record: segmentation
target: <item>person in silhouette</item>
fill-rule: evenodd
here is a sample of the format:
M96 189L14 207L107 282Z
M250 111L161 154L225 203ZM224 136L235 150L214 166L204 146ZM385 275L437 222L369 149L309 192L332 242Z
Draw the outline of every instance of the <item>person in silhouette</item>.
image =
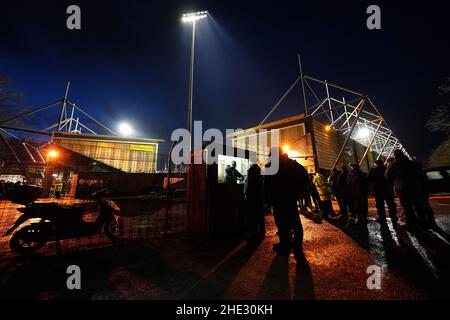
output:
M256 164L252 164L248 170L247 176L244 187L244 197L246 202L248 215L248 232L249 238L258 240L265 237L265 223L263 209L263 184L260 167Z
M341 172L338 169L334 168L333 168L328 178L328 182L330 186L332 191L333 199L336 199L338 203L339 208L339 212L340 212L344 209L342 209L342 204L339 195L339 190L337 180Z
M305 194L308 186L308 174L305 168L296 161L289 158L286 154L281 152L281 150L277 150L279 153L279 168L277 173L273 175L266 175L264 182L265 194L268 194L270 204L273 208L275 222L278 229L279 243L273 245L273 250L280 254L278 255L288 256L292 248L294 255L298 262L304 259L302 243L303 241L303 230L297 206L297 201L301 196ZM291 239L291 231L294 235Z
M336 181L337 187L337 196L339 204L340 210L340 216L347 220L349 211L352 212L351 207L352 209L351 200L350 190L347 179L349 172L346 165L342 165L341 169L342 169L341 173L338 176Z
M393 185L385 176L386 168L382 160L376 160L374 165L371 169L369 175L369 180L373 185L375 196L376 205L378 217L377 222L384 222L386 218L385 207L385 202L388 207L392 223L397 223L397 211L394 198L394 194Z
M423 194L421 190L421 181L422 177L420 173L417 165L406 157L402 150L396 149L394 152L394 160L389 165L385 173L386 178L393 183L406 217L406 225L413 228L416 224L418 219L420 223L425 223L425 211L423 199Z
M225 171L225 183L230 184L237 184L237 180L242 180L245 178L244 177L236 168L237 166L236 161L232 161L231 164L231 166L229 165L226 166Z
M424 220L422 225L427 228L434 228L438 227L436 223L435 218L434 211L429 202L429 192L427 188L427 177L424 171L423 172L423 167L422 163L418 162L415 160L413 161L416 165L418 172L419 184L418 182L420 196L422 203L421 207L423 211Z
M367 223L367 214L368 184L367 177L365 173L361 171L359 165L353 162L350 166L351 170L348 175L347 179L350 190L351 196L353 200L353 208L355 217L358 223Z

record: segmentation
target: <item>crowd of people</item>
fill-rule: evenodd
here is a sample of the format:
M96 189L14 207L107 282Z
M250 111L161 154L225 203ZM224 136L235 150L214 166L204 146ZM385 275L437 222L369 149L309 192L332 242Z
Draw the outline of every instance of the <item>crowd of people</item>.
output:
M279 171L274 175L262 176L260 167L254 163L249 170L245 181L244 196L247 204L248 224L248 234L250 238L260 240L265 237L265 225L264 214L267 208L271 208L278 231L279 242L273 245L273 250L282 255L288 255L292 249L297 262L304 259L302 247L303 237L303 231L299 211L304 213L311 211L314 215L314 220L331 219L347 222L354 221L356 225L362 225L368 222L368 202L370 186L372 186L377 212L377 222L386 224L386 205L392 224L396 225L399 219L395 199L396 193L403 209L406 226L412 228L421 227L430 228L436 225L432 208L429 203L425 183L426 179L420 164L407 158L401 150L394 150L394 157L387 160L387 167L381 159L376 161L368 174L362 171L359 165L355 163L341 166L341 171L335 168L329 172L321 168L310 175L303 166L279 150ZM332 200L337 200L339 212L334 212Z
M0 180L0 200L2 200L5 198L7 191L17 186L21 186L23 183L22 181L12 182L10 181Z

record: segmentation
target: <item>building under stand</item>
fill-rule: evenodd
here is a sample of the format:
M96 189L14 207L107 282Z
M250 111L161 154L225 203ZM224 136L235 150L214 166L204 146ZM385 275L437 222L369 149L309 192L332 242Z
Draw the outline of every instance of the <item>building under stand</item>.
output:
M391 157L396 149L400 149L409 157L408 153L388 125L380 112L379 108L368 95L351 90L335 84L305 75L301 71L299 76L257 126L233 134L229 136L235 147L252 151L257 153L259 163L264 163L269 153L268 146L276 144L312 172L321 168L329 170L340 168L343 164L358 163L364 171L368 171L373 162L378 159L386 160ZM301 85L304 101L304 114L297 115L276 121L266 122L296 86Z
M45 170L43 186L43 194L47 195L57 183L62 183L62 193L75 196L79 185L88 184L102 184L106 174L113 175L120 175L124 173L133 174L148 174L157 172L157 158L158 146L164 140L106 135L101 135L59 132L53 132L51 143L46 149L46 153L50 155Z
M120 135L87 113L68 98L69 82L66 88L64 97L46 105L0 121L0 179L12 181L21 181L43 187L43 196L48 196L51 190L57 186L62 187L62 194L75 195L79 183L102 186L104 182L116 181L117 189L123 190L127 188L131 190L144 188L146 183L156 178L148 176L157 173L158 153L158 145L165 141L158 139L152 139ZM14 126L14 121L46 112L51 111L58 111L57 123L53 124L42 130L23 128ZM83 123L78 115L96 126L94 131ZM124 181L130 181L130 185L119 183L120 178ZM43 136L47 138L37 138Z
M232 135L233 146L239 148L249 150L257 153L259 163L264 164L270 151L270 144L276 142L271 139L277 139L276 143L288 154L290 158L294 159L304 166L310 172L314 172L321 168L330 170L334 167L341 148L345 141L345 136L328 125L311 117L300 114L254 127L239 131ZM365 146L351 139L346 145L341 156L337 162L335 167L339 168L344 164L355 163L359 163L365 151ZM369 167L376 159L378 155L373 151L369 151L361 165L363 170L367 171ZM266 144L262 142L265 138ZM278 134L273 134L275 130Z
M90 158L99 163L101 163L127 173L155 173L157 170L157 165L158 145L164 142L163 140L120 136L71 133L63 132L55 132L52 137L53 144L70 150Z

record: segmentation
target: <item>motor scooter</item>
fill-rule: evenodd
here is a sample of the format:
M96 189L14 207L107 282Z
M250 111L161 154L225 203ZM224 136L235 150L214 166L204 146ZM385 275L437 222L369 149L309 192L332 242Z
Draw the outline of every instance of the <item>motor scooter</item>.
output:
M112 240L117 240L121 234L122 227L115 215L120 213L120 208L110 199L108 199L109 190L101 190L91 195L92 198L97 200L99 207L99 212L94 222L85 222L82 218L84 210L78 206L66 206L58 204L54 202L44 203L38 203L32 202L24 207L16 209L23 214L17 219L12 227L7 231L6 235L9 235L25 222L31 220L30 224L23 227L14 233L11 238L9 243L10 249L14 252L21 254L29 254L43 247L48 241L55 241L56 247L59 253L61 248L60 240L84 237L98 234L104 232L106 236Z

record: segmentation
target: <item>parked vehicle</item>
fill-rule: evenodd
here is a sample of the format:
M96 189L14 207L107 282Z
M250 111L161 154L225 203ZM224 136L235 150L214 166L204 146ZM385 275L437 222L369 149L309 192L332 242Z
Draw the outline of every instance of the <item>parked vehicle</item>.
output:
M90 236L104 232L106 236L112 240L116 240L121 232L121 226L114 216L121 210L112 200L108 199L108 190L101 190L91 195L92 198L97 200L99 205L99 212L95 222L86 222L82 220L83 208L76 206L64 206L53 202L47 203L36 203L32 202L24 207L17 210L23 213L16 221L14 225L7 231L7 235L12 233L25 222L30 220L32 223L24 227L15 232L11 238L9 244L11 250L17 253L24 254L33 252L43 247L48 241L55 241L57 249L60 250L60 240Z
M446 166L442 167L439 167L423 169L427 178L427 187L428 191L432 194L439 193L450 193L450 166Z

